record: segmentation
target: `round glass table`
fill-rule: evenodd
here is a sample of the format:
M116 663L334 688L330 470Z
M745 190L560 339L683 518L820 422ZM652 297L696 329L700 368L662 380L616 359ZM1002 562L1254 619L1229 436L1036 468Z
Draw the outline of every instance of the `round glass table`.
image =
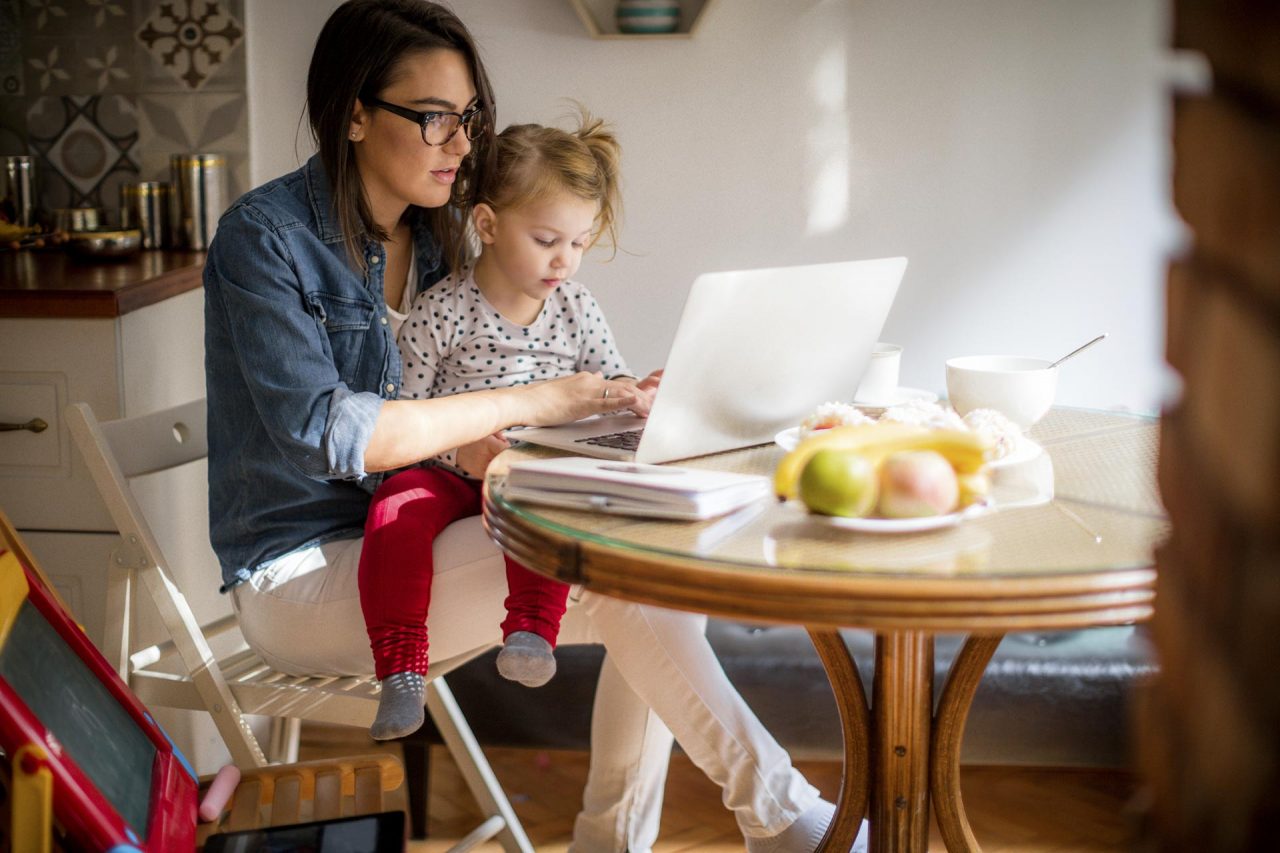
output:
M608 596L735 619L805 625L831 682L843 727L844 765L837 814L820 850L848 851L864 815L871 820L871 851L926 851L931 805L949 851L979 851L960 798L960 746L968 711L985 669L1004 633L1126 624L1149 618L1154 596L1153 550L1169 529L1154 482L1159 423L1150 417L1057 407L1029 432L1029 440L991 471L993 509L945 528L907 533L851 530L792 503L765 500L719 518L697 522L644 519L513 502L504 497L505 471L516 461L562 454L521 444L498 456L487 476L483 514L490 533L504 550L533 570ZM771 475L784 451L772 444L681 462L685 466ZM838 632L844 626L876 631L875 665L869 706L859 670ZM936 633L968 634L935 705L933 637Z

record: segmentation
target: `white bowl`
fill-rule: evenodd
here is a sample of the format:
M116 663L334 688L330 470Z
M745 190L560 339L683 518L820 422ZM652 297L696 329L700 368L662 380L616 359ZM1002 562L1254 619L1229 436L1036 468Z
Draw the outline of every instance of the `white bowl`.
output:
M962 416L975 409L988 408L997 410L1025 430L1042 418L1052 406L1056 390L1057 368L1051 368L1049 360L1010 356L969 356L949 359L946 363L946 385L951 406Z

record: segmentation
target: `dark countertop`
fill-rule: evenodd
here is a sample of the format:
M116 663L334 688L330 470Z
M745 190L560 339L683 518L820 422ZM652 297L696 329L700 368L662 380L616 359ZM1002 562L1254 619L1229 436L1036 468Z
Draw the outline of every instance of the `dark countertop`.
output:
M126 259L93 261L80 260L59 249L4 251L0 256L0 317L53 318L117 317L200 287L205 254L201 252L166 250L143 251Z

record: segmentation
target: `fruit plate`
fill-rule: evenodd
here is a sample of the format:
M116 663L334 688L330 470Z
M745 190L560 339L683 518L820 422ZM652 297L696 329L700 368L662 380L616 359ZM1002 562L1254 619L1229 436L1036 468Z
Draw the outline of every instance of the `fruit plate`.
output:
M982 515L992 510L988 505L979 503L970 506L962 511L939 516L895 519L887 518L852 518L832 516L810 513L808 518L831 527L860 532L877 533L909 533L922 532L952 527L962 522Z
M1025 463L1037 459L1044 449L1035 441L1025 436L1021 436L1017 445L1011 453L1004 457L987 463L988 469L995 469Z
M987 463L988 468L993 469L1025 463L1035 459L1043 452L1043 448L1037 443L1031 439L1024 436L1019 439L1019 443L1015 450L1007 456ZM792 427L779 432L775 435L774 443L784 451L789 452L794 449L800 443L800 427Z
M774 440L775 444L785 451L790 452L799 444L801 428L797 426L786 429L781 431L776 434Z

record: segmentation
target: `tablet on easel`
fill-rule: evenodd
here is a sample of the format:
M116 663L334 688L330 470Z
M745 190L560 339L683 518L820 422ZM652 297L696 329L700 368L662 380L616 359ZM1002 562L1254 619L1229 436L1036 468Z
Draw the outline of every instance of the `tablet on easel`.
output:
M14 832L32 832L31 815L48 809L53 827L76 847L105 850L124 844L142 851L191 850L195 845L197 782L194 772L149 714L47 589L38 574L3 543L16 540L9 528L0 537L0 747L11 766L13 796L34 805L26 814L15 814Z
M319 853L401 853L405 848L404 811L392 811L282 826L214 834L209 836L204 845L204 853L268 853L272 851L303 850Z

